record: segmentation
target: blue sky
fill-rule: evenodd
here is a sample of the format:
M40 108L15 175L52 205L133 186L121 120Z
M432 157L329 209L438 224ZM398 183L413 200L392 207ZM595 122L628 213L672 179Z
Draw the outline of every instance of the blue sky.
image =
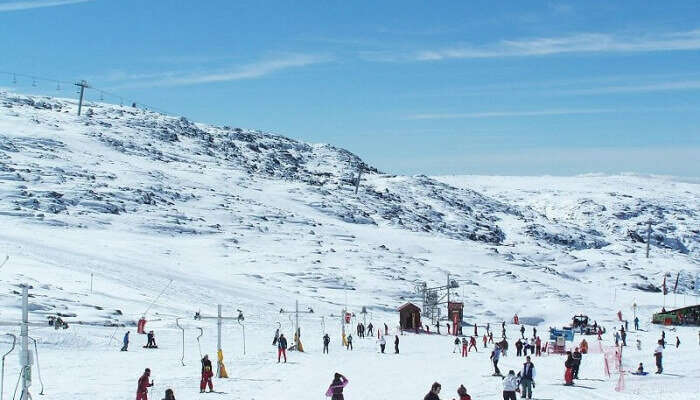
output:
M700 177L700 5L695 1L651 2L625 1L529 1L499 2L487 1L421 2L405 1L234 1L0 0L0 70L71 81L81 78L109 92L203 122L266 130L311 142L325 142L349 149L386 172L415 174L505 174L520 175L636 172ZM8 74L0 74L0 86L53 94L56 84L20 77L15 85ZM93 90L88 96L96 101L100 94ZM62 96L75 94L63 87Z

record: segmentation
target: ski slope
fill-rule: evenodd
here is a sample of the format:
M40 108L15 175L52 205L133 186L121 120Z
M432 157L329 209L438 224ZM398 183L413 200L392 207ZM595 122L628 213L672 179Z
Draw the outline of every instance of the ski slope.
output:
M620 176L548 177L455 177L397 176L380 172L349 152L329 145L304 143L265 132L201 124L148 111L97 103L87 105L84 117L77 117L74 100L0 93L0 256L11 256L0 272L0 320L19 320L18 284L32 284L31 321L46 321L47 315L66 314L71 329L32 328L31 335L37 339L44 393L54 399L123 399L135 395L136 381L146 366L153 370L154 398L171 386L179 398L212 397L198 394L199 364L198 327L204 329L201 350L215 358L216 328L212 320L194 321L194 312L213 316L219 303L230 317L245 312L245 355L242 325L225 323L223 347L230 380L215 380L215 388L231 399L322 398L335 370L350 378L345 398L423 398L433 380L443 383L441 398L453 398L460 383L465 385L474 399L500 398L500 381L493 376L486 351L462 359L452 352L452 338L445 335L401 335L401 355L379 354L376 340L356 338L354 351L340 349L340 313L345 305L358 316L363 305L375 327L387 323L396 334L396 307L407 301L420 302L414 287L420 281L432 286L444 284L447 272L461 283L454 296L465 303L465 322L496 326L516 314L537 323L539 333L568 322L573 314L584 313L611 329L619 309L631 320L633 302L647 332L629 334L630 344L639 337L643 350L625 349L624 366L633 370L640 361L653 370L652 352L661 328L647 323L665 300L657 291L666 273L669 287L681 271L676 295L666 296L667 306L697 302L691 283L698 272L698 184L665 177ZM669 343L679 335L682 347L665 352L666 376L625 377L625 390L616 392L617 378L604 378L602 355L595 352L584 359L581 384L594 389L563 387L563 358L554 355L537 359L536 398L681 398L692 397L700 387L698 329L683 327L666 333ZM272 338L277 325L291 339L293 322L279 309L292 310L296 300L315 311L300 317L305 353L289 353L288 364L277 364ZM166 285L167 290L149 312L147 329L155 329L159 350L142 349L146 338L135 334L135 322ZM5 395L11 395L19 368L14 353L6 363ZM650 259L644 258L646 220L655 220ZM524 360L509 356L501 362L501 370L516 369ZM320 354L323 331L332 336L331 355ZM130 352L118 352L125 330L132 330ZM177 317L185 329L184 367L181 363L181 332L174 323ZM354 178L359 167L365 169L359 191L355 195ZM32 387L35 394L41 389L37 374ZM387 351L393 353L393 337L388 337ZM516 326L508 326L509 337L516 336ZM613 343L608 333L603 345ZM1 349L10 348L5 337Z

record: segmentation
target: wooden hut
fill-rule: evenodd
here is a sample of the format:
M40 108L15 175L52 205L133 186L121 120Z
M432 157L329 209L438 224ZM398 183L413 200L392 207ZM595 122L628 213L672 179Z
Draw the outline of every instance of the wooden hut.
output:
M421 311L419 307L409 302L404 304L398 308L400 319L400 323L401 329L406 330L415 330L421 328Z

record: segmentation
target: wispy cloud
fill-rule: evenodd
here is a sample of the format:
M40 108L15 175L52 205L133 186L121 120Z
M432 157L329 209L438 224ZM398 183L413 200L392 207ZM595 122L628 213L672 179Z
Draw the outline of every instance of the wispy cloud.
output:
M424 50L404 55L388 54L374 54L374 60L398 61L403 60L431 61L451 59L469 59L538 56L568 53L584 53L605 52L609 53L632 52L646 52L692 50L700 49L700 29L690 31L666 33L653 35L633 36L599 33L585 33L559 37L505 40L495 43L478 46L467 44L432 50Z
M20 1L0 2L0 12L15 11L39 8L59 6L88 2L94 0L37 0L35 1Z
M636 85L624 85L601 87L594 88L576 89L564 91L555 94L591 95L602 94L631 93L657 92L670 91L679 91L700 90L700 80L688 81L666 82Z
M110 80L119 80L120 75L124 78L125 83L117 87L122 88L165 87L212 83L259 78L286 69L303 67L332 61L332 57L325 55L293 54L288 54L277 58L264 60L252 63L240 65L227 69L221 69L214 71L192 72L164 72L159 74L118 74Z
M415 114L404 117L405 119L414 120L430 120L453 119L468 119L489 118L512 117L546 116L559 115L590 114L610 113L619 111L617 109L599 108L592 108L590 109L552 109L524 111L496 111L486 112L464 113L433 113Z

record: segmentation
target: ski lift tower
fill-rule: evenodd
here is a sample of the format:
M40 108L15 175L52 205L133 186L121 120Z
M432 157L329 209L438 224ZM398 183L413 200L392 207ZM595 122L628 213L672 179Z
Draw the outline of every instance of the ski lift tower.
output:
M46 326L46 323L33 323L29 322L28 291L30 287L28 284L22 284L22 302L21 306L22 310L22 318L21 322L0 322L0 326L20 326L20 348L19 359L21 368L21 372L20 376L22 385L22 391L19 400L29 400L31 397L29 389L31 385L32 377L32 367L34 355L29 348L29 335L28 337L29 326Z
M426 282L421 282L416 285L416 290L421 296L423 300L423 308L422 313L433 322L437 322L437 318L439 318L439 305L444 304L449 304L451 295L450 290L458 288L459 286L458 281L450 279L450 275L448 272L446 285L444 285L433 287L428 287Z
M280 314L295 314L295 325L294 329L295 347L297 350L299 347L300 336L299 325L299 314L310 314L314 313L313 309L309 306L307 311L299 311L299 303L297 299L295 302L295 311L287 311L282 308L280 310Z
M223 354L222 349L221 341L222 337L222 327L223 321L235 320L240 322L244 319L242 311L238 309L239 315L236 317L224 317L222 314L222 305L218 303L217 308L217 316L202 316L199 312L195 313L194 320L209 319L217 319L217 355ZM222 362L217 362L217 378L228 377L223 375L223 369L221 366Z

